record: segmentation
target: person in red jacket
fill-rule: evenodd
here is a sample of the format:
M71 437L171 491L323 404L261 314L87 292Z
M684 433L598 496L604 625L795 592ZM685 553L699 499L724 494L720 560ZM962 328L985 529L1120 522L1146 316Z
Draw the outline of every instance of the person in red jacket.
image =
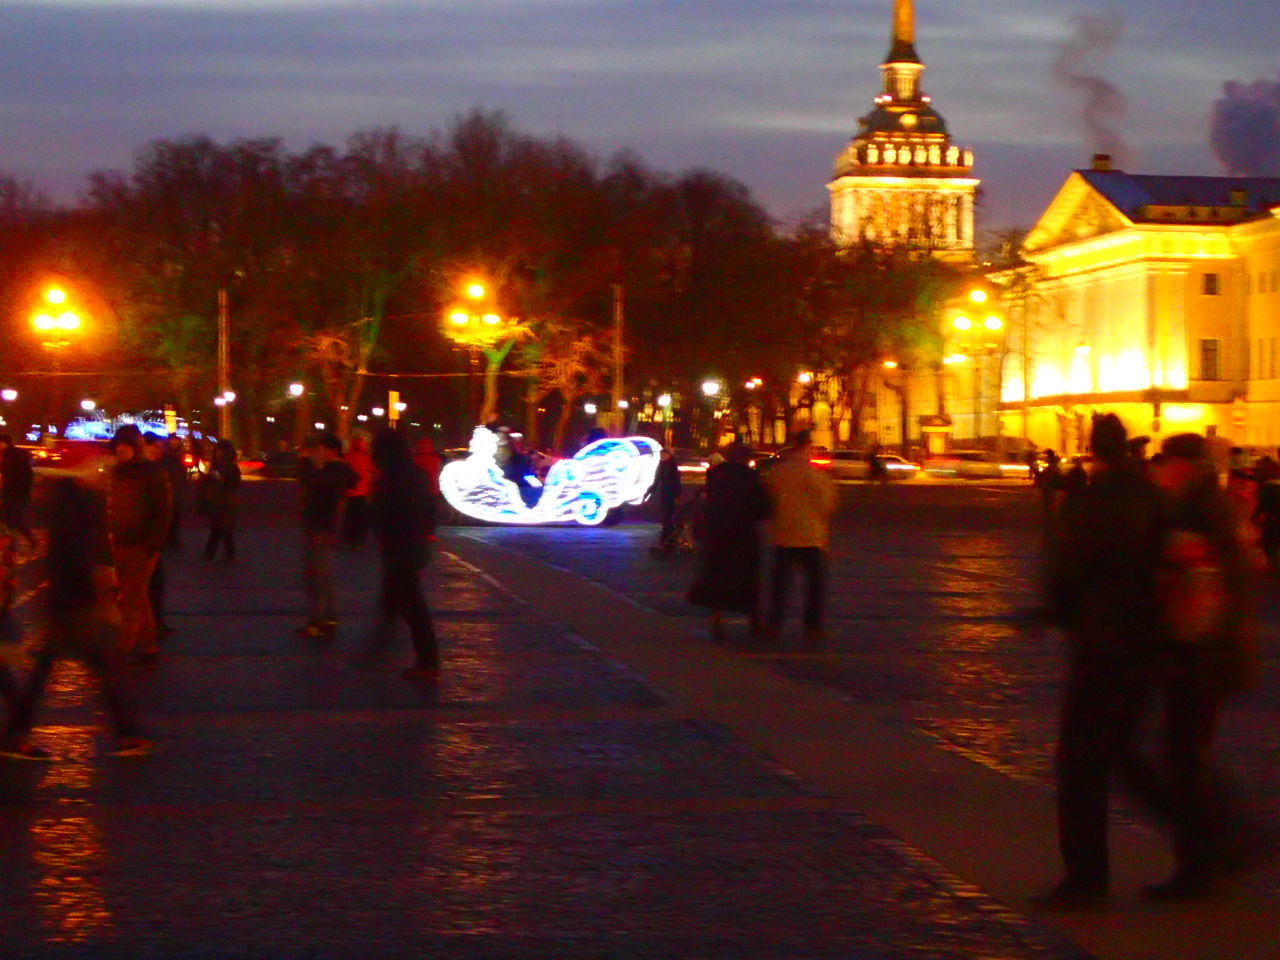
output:
M415 464L424 474L428 492L428 508L427 525L428 539L434 540L437 523L438 502L440 498L439 478L444 461L437 451L430 436L423 436L416 446L413 458Z
M342 533L342 542L346 547L354 549L362 547L368 538L369 526L369 499L375 468L363 437L356 436L351 439L345 458L357 477L356 484L345 492Z

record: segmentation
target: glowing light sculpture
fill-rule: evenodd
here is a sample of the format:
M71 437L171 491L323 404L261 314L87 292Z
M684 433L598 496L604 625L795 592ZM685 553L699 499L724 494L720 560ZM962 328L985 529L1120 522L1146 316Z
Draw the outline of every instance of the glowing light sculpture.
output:
M473 433L467 459L446 464L440 474L440 490L446 501L461 514L487 522L530 525L570 522L591 526L602 523L610 511L627 504L640 504L654 482L661 446L647 437L605 438L589 444L572 457L554 462L542 483L540 496L531 506L525 504L520 487L504 476L496 461L498 436L486 427L477 427Z

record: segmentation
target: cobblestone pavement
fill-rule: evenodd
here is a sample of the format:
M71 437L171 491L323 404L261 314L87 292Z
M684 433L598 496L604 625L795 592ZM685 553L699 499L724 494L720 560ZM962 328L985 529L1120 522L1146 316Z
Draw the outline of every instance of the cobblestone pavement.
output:
M1083 953L1045 928L1001 906L859 814L733 739L725 730L663 700L652 686L528 609L447 551L437 557L430 581L445 666L439 689L425 692L400 681L408 644L383 670L357 671L346 662L372 617L376 561L368 552L337 556L342 626L332 647L295 638L299 544L279 516L249 512L236 565L205 565L189 550L170 559L170 618L176 629L157 667L135 675L137 696L164 749L153 757L113 761L83 670L73 663L58 668L35 738L60 756L55 764L0 763L0 957L366 958L400 956L599 958L1078 958ZM645 577L626 572L645 527L604 531L484 532L524 550L557 543L560 562L594 564L649 603L675 602L681 567L642 563ZM30 625L40 597L34 595L17 613ZM28 588L38 589L38 563L23 567ZM246 499L268 497L266 484L247 487ZM882 625L892 638L897 619L885 616Z
M944 746L1011 776L1050 788L1063 650L1062 637L1036 622L1040 555L1038 502L1026 484L980 484L920 484L887 486L845 485L833 532L828 605L829 644L821 655L787 653L762 658L790 677L836 689L849 698L876 708L889 720L923 729ZM696 556L650 557L657 526L638 521L617 527L591 529L462 527L457 533L515 550L598 582L654 610L684 619L703 616L682 599L697 569ZM1223 763L1259 820L1275 834L1280 834L1280 751L1280 592L1269 585L1262 598L1262 636L1267 665L1265 685L1234 704L1225 718L1219 742ZM1255 891L1280 899L1280 868L1274 867L1245 881ZM799 583L793 585L793 632L799 601Z

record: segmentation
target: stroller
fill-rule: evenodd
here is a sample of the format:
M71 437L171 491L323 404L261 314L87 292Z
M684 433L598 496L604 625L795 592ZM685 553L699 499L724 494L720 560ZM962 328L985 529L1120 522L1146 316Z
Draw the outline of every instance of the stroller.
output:
M658 553L691 552L695 550L695 541L703 538L705 492L700 490L693 498L679 504L673 517L671 533L651 552Z

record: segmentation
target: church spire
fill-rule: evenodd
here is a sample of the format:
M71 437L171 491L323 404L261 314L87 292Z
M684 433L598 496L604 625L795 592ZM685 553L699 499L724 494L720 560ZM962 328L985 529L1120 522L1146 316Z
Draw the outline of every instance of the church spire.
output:
M920 63L919 59L914 47L914 7L913 0L895 0L892 43L888 57L888 62L897 62Z

